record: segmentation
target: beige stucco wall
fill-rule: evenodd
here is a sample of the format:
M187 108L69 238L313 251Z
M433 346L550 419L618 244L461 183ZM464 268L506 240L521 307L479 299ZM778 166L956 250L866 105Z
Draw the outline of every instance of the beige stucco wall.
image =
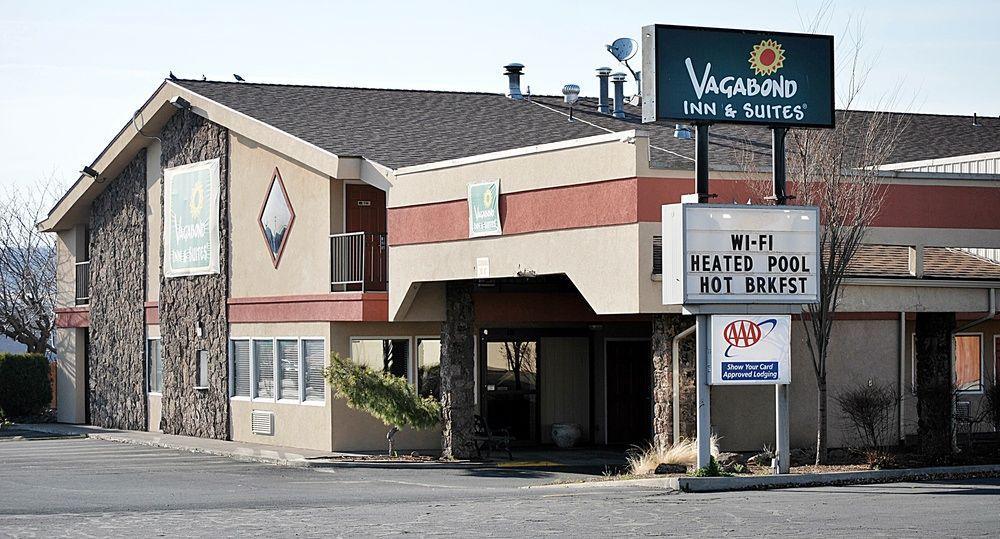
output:
M864 320L860 321L839 321L835 323L828 362L829 414L829 447L845 446L847 430L834 398L838 391L871 381L896 384L898 380L898 320ZM756 451L767 445L774 448L774 385L757 386L713 386L711 397L711 411L713 431L721 437L720 445L723 450L736 451ZM817 396L814 373L801 324L793 321L792 380L789 390L790 443L792 447L815 447L816 404Z
M160 286L160 250L162 234L162 206L161 202L162 190L161 147L159 141L153 140L147 148L146 159L146 217L147 221L146 234L146 301L158 301Z
M147 428L148 432L162 432L160 429L160 423L162 407L162 395L158 393L147 393L147 407L148 411Z
M332 423L333 449L339 451L385 451L387 447L385 437L388 427L366 413L349 408L343 399L335 398L330 402ZM352 337L389 337L410 339L411 361L411 377L414 371L416 354L416 337L434 337L440 335L440 323L332 323L331 330L330 348L344 357L350 357L350 341ZM440 450L441 438L440 427L421 431L404 429L394 436L395 449L402 452L420 450L432 452Z
M469 183L488 180L500 180L502 194L615 179L636 177L637 162L646 160L645 147L636 143L646 138L632 138L610 135L578 140L575 146L567 147L557 144L534 147L543 150L532 153L500 152L483 156L473 163L463 160L401 168L395 174L392 187L388 192L387 204L389 208L454 200L466 200Z
M55 236L56 260L56 295L55 304L56 308L75 307L75 264L77 260L77 254L84 235L84 225L79 225L68 229L57 232Z
M325 403L295 403L277 402L273 399L253 399L234 397L230 399L231 427L231 440L312 449L324 451L331 451L331 388L327 385ZM322 322L308 323L267 323L231 324L230 329L230 338L263 338L286 337L292 338L319 337L326 341L326 348L330 351L331 335L330 324ZM252 410L273 411L275 428L273 436L253 434L251 427L251 414Z
M231 187L230 191L232 232L231 237L231 297L244 297L330 293L330 278L329 236L331 228L331 207L341 207L342 187L329 177L239 135L231 133ZM279 170L295 216L279 266L275 268L258 221L276 166Z
M85 419L85 397L84 392L85 384L84 375L85 341L84 336L85 328L56 328L55 337L57 352L57 418L59 422L70 423L83 423Z
M397 246L389 248L389 319L400 316L400 307L407 304L414 308L412 283L476 278L476 259L482 257L488 258L491 278L514 277L520 269L534 270L538 275L553 274L566 274L597 314L608 314L637 312L639 299L638 282L638 224L543 232L510 236L499 236L443 243Z

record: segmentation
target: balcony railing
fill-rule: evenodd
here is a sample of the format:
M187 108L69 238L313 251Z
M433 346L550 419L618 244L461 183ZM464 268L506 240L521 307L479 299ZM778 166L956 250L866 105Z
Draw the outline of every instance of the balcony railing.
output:
M386 234L376 234L364 232L347 233L331 235L331 290L336 291L386 291L387 262Z
M75 262L75 305L84 305L89 304L90 294L90 261Z

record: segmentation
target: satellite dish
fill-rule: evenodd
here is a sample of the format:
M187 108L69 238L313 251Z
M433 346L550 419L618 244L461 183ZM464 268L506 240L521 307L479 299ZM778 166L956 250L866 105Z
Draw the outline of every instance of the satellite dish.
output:
M624 62L630 59L636 54L638 47L636 40L629 38L618 38L611 44L607 46L607 50L617 59L621 62Z

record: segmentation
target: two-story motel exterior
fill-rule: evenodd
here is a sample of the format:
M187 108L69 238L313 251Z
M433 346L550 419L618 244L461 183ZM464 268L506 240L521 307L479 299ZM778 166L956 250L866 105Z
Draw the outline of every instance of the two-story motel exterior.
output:
M331 395L320 373L331 351L406 376L423 392L443 396L442 428L397 435L400 449L458 449L473 414L483 414L493 426L509 426L522 443L550 444L552 423L579 423L586 443L615 445L693 435L693 320L661 302L660 208L693 191L693 141L674 138L674 125L640 124L638 109L626 106L624 119L598 113L592 101L578 107L572 123L556 98L512 99L504 95L167 80L91 165L99 177L81 176L40 226L58 235L58 416L60 421L325 450L374 450L384 447L385 427ZM1000 119L912 114L885 177L886 202L852 271L834 333L829 372L831 393L869 379L896 384L903 398L897 426L900 439L916 430L912 388L914 317L923 312L958 313L954 375L962 398L976 406L983 387L995 383L1000 337L994 294L1000 286ZM219 274L168 278L162 274L163 180L165 169L219 159ZM773 440L773 390L759 386L712 388L713 428L727 450L754 450ZM767 159L766 131L713 128L711 190L720 202L745 203L751 192L738 165L737 140L759 136L758 154ZM795 324L791 391L791 446L810 447L815 438L815 379L800 326ZM469 238L468 184L499 179L502 235ZM271 198L290 222L277 247L261 222ZM846 444L842 421L831 403L831 447Z

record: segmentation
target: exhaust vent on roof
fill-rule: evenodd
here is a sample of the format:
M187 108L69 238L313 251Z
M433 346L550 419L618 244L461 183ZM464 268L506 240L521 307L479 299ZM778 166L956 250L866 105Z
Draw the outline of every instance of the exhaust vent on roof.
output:
M253 410L251 414L251 427L254 434L273 436L274 434L274 416L273 412L257 410Z
M505 71L504 74L508 77L509 87L507 96L512 99L517 100L523 100L524 97L520 89L520 77L523 72L524 65L519 63L511 63L504 66Z
M624 84L627 78L625 73L618 72L611 75L611 80L614 86L613 116L616 118L625 118L624 105Z
M612 69L607 67L601 67L596 69L599 85L599 95L597 109L600 114L610 114L609 103L609 79Z

